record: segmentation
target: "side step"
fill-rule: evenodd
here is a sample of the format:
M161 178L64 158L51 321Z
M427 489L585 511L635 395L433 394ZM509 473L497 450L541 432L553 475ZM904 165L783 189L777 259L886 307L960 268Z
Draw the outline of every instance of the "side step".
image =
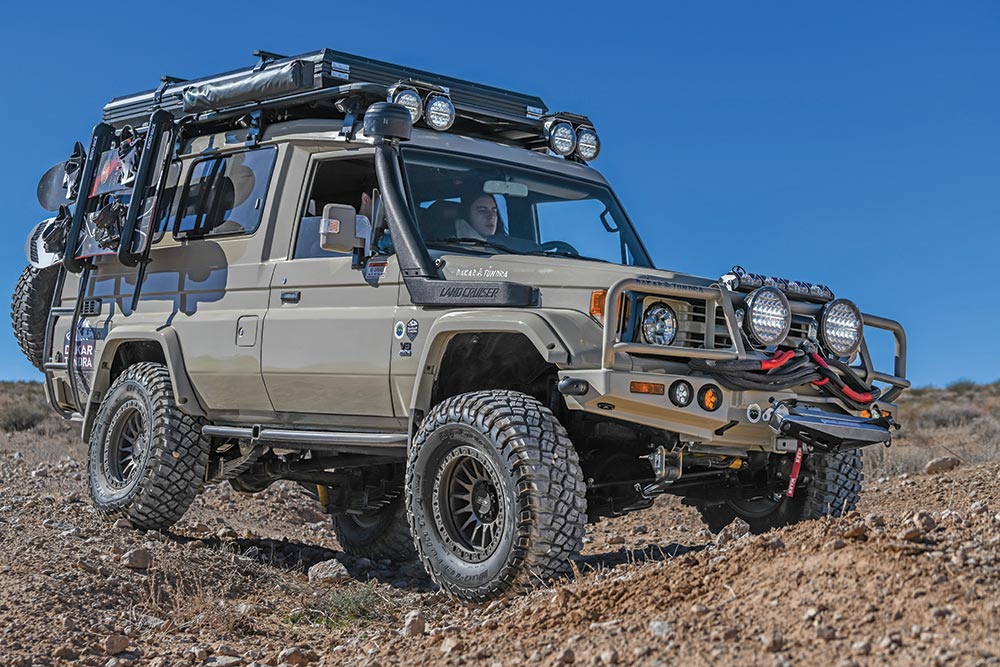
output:
M369 454L405 458L408 440L407 433L373 433L314 431L265 428L258 425L251 427L238 427L207 425L202 428L202 433L207 436L249 440L253 442L270 443L279 443L289 449L309 449L340 453Z

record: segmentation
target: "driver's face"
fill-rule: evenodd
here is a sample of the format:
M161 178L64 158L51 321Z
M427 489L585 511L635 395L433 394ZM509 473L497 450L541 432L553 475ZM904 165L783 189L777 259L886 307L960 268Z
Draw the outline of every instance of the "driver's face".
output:
M484 236L490 236L496 233L498 221L498 210L496 202L492 195L484 195L474 200L470 208L470 224L475 230Z

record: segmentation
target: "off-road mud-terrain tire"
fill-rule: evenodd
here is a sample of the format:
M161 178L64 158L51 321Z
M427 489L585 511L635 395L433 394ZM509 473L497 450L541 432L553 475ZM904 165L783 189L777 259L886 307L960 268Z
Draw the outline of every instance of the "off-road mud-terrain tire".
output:
M860 450L854 449L836 453L816 453L806 456L803 467L803 474L808 476L808 483L799 485L794 498L783 497L770 512L759 516L750 515L743 511L738 504L732 503L710 505L702 503L697 506L703 520L711 531L717 533L738 517L743 518L749 525L752 533L761 534L778 527L827 516L838 517L856 508L860 495L863 478L863 464Z
M585 486L578 456L564 428L547 408L530 396L514 391L493 390L462 394L444 400L430 411L418 430L408 456L406 482L406 503L411 532L425 569L444 591L465 600L481 602L529 589L569 570L571 557L581 551L586 517ZM470 538L458 527L459 517L470 516L462 522L466 528L473 520ZM467 489L467 499L453 491L457 489ZM481 526L481 544L475 543ZM455 503L468 503L456 510ZM442 510L442 499L449 500Z
M98 512L107 516L125 516L136 526L148 530L166 529L180 519L203 486L209 457L210 441L201 434L201 421L183 413L177 408L167 368L163 364L143 362L128 367L115 381L107 393L96 416L89 444L88 471L91 498ZM128 451L129 434L135 434L131 450L136 456L126 457L122 450Z
M397 562L413 561L417 556L408 521L404 499L400 496L379 511L360 516L349 514L336 514L332 516L333 529L344 552L355 556L368 558L373 560L388 559Z
M15 337L24 355L39 371L43 370L43 351L48 316L55 287L58 281L59 267L55 266L39 269L28 266L21 273L12 295L10 314Z

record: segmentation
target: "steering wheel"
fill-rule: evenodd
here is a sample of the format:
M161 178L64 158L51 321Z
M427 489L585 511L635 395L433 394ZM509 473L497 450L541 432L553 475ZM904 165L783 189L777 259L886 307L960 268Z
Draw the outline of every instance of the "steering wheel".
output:
M567 242L560 240L553 240L540 244L541 250L547 252L552 251L579 256L579 251L574 246Z

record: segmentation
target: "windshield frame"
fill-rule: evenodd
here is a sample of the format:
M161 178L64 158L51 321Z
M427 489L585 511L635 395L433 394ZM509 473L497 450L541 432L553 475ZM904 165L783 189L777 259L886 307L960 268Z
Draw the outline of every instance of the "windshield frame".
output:
M598 261L632 268L653 269L657 268L642 238L614 190L602 175L588 165L584 166L596 177L592 179L583 179L569 175L558 169L551 169L481 152L471 152L431 146L424 142L400 145L399 157L405 197L413 220L418 220L417 203L412 192L406 158L406 154L421 153L455 157L480 162L489 165L506 166L520 170L536 172L550 178L578 185L583 182L605 193L610 201L616 206L627 229L621 231L630 234L641 254L632 251L633 263L631 265L580 256L580 261ZM491 147L520 152L524 150L475 139L476 144L481 143ZM532 157L558 161L553 167L566 165L564 159L534 154ZM525 253L515 253L514 256L544 256L540 253ZM421 243L428 247L422 236L418 233ZM478 247L475 254L481 254L483 249ZM454 246L465 252L459 246Z

